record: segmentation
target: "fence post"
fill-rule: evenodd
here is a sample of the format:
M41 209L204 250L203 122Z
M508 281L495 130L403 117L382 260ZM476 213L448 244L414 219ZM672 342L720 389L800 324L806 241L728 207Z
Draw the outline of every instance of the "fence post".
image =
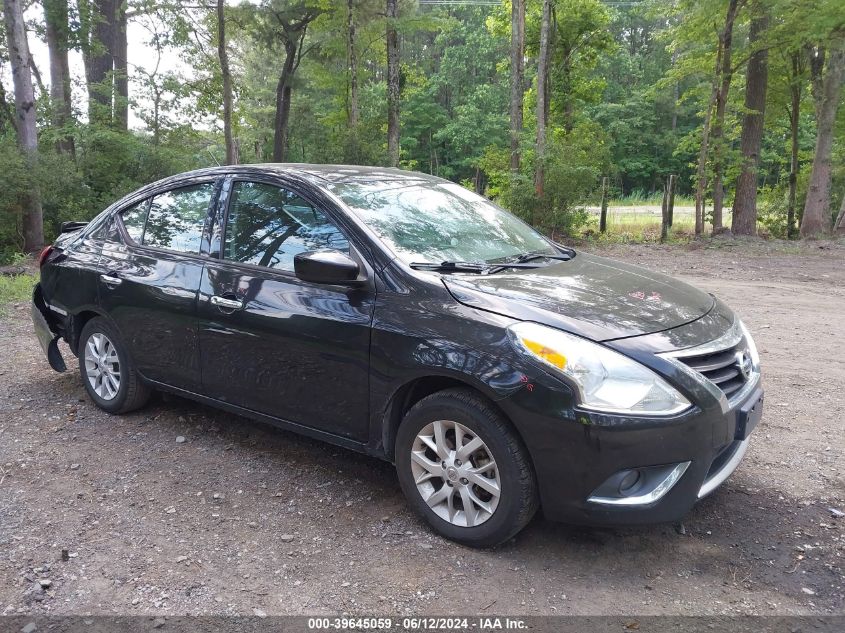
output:
M668 217L668 226L671 228L673 224L673 218L675 197L676 181L676 175L672 174L669 178L669 182L668 205L668 209L667 213Z
M661 208L661 231L660 240L664 243L668 236L669 220L669 215L668 211L669 205L668 201L669 199L669 182L664 187Z
M607 226L608 191L608 178L604 177L602 180L602 195L601 204L600 227L600 232L605 234Z

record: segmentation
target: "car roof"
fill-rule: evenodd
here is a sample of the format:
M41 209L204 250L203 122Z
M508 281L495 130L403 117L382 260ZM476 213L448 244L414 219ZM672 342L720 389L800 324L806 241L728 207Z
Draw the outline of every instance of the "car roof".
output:
M437 183L448 182L441 178L419 172L387 167L333 164L277 163L258 163L215 167L202 169L176 175L165 180L174 180L192 177L223 174L241 174L246 175L260 173L298 176L315 184L324 186L328 184L378 182L400 183L422 182Z

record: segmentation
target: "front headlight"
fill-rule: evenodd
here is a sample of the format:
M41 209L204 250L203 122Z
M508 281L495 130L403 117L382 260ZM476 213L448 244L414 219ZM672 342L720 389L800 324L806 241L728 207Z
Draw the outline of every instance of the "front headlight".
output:
M760 357L755 343L749 331L742 320L739 320L739 325L746 342L749 354L751 358L754 370L759 370L760 366Z
M643 365L617 352L582 338L545 326L528 322L521 322L508 327L509 337L515 348L569 379L578 387L581 406L599 411L618 413L641 413L655 415L673 415L692 406L686 398L659 376Z

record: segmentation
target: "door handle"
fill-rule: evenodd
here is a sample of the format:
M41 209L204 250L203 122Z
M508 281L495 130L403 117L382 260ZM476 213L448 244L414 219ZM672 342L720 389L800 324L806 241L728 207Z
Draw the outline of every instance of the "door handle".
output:
M105 274L101 274L100 277L101 281L106 285L110 287L114 287L120 285L123 280L115 276Z
M215 295L210 298L211 304L222 308L234 310L238 310L243 309L244 305L242 301L232 299L228 299L224 297Z

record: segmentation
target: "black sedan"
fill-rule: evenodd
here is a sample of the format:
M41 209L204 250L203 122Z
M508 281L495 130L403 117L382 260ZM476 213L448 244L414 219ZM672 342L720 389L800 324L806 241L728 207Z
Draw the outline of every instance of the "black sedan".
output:
M143 406L152 390L167 391L391 461L411 506L441 534L472 546L492 546L516 534L541 506L548 519L590 524L626 524L677 520L732 473L743 456L762 409L759 357L743 323L719 299L663 275L562 247L482 197L448 181L415 172L347 166L253 165L199 170L154 183L118 201L87 224L72 224L41 256L41 282L34 290L32 320L51 367L66 370L57 340L62 337L77 357L84 387L97 406L116 415Z

